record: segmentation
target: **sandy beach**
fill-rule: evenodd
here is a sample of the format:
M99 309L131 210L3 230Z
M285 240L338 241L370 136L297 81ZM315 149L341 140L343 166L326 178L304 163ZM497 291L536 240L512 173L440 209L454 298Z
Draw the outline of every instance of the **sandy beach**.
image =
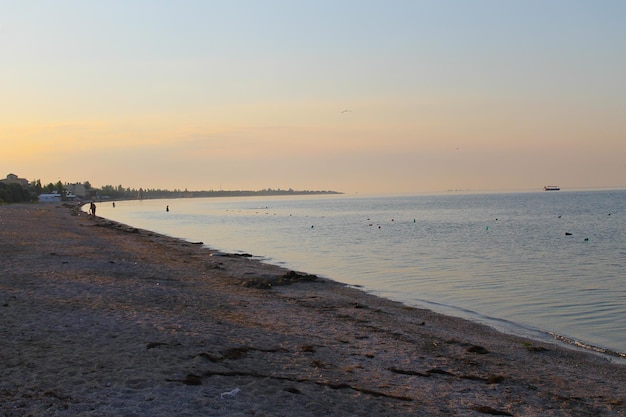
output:
M588 353L499 333L489 327L396 303L332 281L262 263L247 257L218 253L197 242L187 242L88 215L73 206L57 204L0 205L0 416L516 416L626 416L626 367Z

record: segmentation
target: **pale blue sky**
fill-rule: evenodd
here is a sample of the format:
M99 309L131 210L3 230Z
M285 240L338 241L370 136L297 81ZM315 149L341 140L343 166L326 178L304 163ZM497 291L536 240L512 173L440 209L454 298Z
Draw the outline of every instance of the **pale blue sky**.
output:
M448 189L495 190L538 189L550 182L566 187L626 187L626 28L626 1L214 1L0 1L0 88L0 138L6 155L0 162L4 170L30 179L76 181L150 188L263 188L332 189L353 193L442 191Z

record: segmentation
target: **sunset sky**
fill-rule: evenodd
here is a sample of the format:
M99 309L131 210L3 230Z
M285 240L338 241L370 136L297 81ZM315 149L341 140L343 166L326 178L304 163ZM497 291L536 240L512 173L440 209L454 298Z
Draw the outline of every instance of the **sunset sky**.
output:
M626 1L528 0L391 1L347 0L123 0L0 0L0 178L9 173L41 182L89 182L93 185L200 190L283 188L342 191L348 193L417 193L459 189L477 191L539 190L550 183L565 188L626 187Z

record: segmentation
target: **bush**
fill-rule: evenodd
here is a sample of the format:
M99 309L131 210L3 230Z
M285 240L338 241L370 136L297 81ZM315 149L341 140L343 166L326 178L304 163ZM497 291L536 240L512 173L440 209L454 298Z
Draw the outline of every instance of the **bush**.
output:
M0 182L0 203L12 203L29 202L33 200L32 195L29 190L23 187L17 183L8 183Z

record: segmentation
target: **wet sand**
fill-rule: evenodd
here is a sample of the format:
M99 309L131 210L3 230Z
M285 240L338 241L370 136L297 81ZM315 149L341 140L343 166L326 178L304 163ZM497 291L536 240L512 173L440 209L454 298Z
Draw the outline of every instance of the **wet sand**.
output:
M245 257L221 254L196 244L115 223L60 204L0 205L0 416L324 416L478 416L501 415L526 416L626 416L626 367L591 354L500 333L486 326L389 301L325 279L261 263Z

